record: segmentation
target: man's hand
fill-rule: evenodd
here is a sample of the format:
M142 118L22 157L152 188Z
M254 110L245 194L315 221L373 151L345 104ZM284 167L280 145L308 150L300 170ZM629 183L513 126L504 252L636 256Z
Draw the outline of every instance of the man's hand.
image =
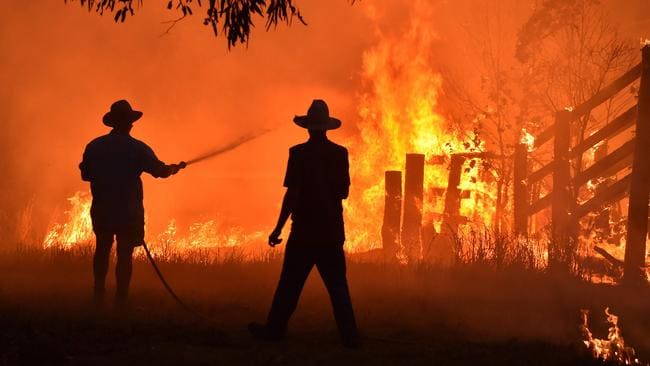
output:
M269 236L268 242L269 246L274 247L279 244L284 240L278 237L281 235L281 229L276 228L273 231Z
M183 169L188 165L183 161L179 162L181 163L171 165L171 174L173 175L177 173L182 169Z

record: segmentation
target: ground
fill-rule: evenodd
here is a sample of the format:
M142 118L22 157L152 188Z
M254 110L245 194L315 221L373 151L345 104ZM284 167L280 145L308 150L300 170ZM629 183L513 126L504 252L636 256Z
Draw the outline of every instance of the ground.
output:
M516 268L496 269L478 265L447 269L437 269L425 266L406 268L394 265L359 263L351 259L348 276L359 323L366 339L362 350L348 350L339 345L326 293L316 272L312 273L292 323L289 338L282 343L259 343L252 340L245 330L247 322L264 320L280 270L280 261L276 259L255 263L233 260L220 264L162 263L161 267L180 296L210 319L201 319L180 309L167 294L143 258L135 263L130 312L116 313L109 302L104 309L97 311L90 304L91 256L58 252L25 251L0 254L0 365L45 364L90 365L221 365L433 365L581 365L602 364L591 358L580 341L580 309L590 309L593 334L605 338L607 331L603 310L607 305L620 316L620 324L627 344L635 347L640 360L650 360L650 318L646 315L650 297L645 290L632 292L611 286L588 284L577 280L552 278L545 274Z

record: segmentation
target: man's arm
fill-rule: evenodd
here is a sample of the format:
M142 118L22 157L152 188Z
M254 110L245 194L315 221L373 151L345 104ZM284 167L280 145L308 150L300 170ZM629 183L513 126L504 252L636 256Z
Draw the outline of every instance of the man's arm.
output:
M284 180L284 185L287 189L285 192L279 217L275 228L269 236L269 245L272 247L281 243L283 241L279 237L283 228L293 211L298 198L298 192L300 185L300 177L298 169L298 161L297 152L292 148L290 151L287 167Z
M174 164L168 165L163 162L159 160L151 148L145 145L144 144L144 148L142 164L142 170L150 174L156 178L166 178L177 173L181 169L186 168L186 162L181 162L178 164Z
M285 192L279 217L275 228L269 237L269 245L273 247L274 246L280 244L282 241L282 239L278 237L280 236L283 228L291 214L295 205L297 198L297 189L290 187Z
M81 173L81 177L83 181L87 181L90 182L91 180L91 176L89 159L89 155L88 148L86 148L83 154L82 162L79 164L79 168Z

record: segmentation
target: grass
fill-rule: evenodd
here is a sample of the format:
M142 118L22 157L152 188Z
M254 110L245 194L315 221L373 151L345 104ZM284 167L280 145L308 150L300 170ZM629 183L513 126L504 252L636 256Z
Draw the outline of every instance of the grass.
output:
M292 323L288 341L276 344L257 343L250 339L244 328L249 321L264 319L278 278L281 262L278 255L261 256L255 261L245 261L237 254L227 255L216 261L197 260L184 262L171 257L161 263L161 268L181 297L212 320L205 322L179 309L168 296L143 258L139 256L134 266L131 312L115 314L110 307L98 313L89 306L91 287L91 252L88 248L72 251L23 249L0 253L0 365L29 364L107 365L246 364L295 365L432 365L581 365L602 364L588 356L580 340L580 309L590 309L592 333L605 338L607 329L603 311L608 305L620 318L619 323L627 344L635 347L640 360L650 360L650 318L647 313L650 297L647 291L631 292L608 285L594 285L572 278L552 277L539 270L510 265L497 267L482 262L462 261L449 268L438 268L423 264L409 267L378 263L359 262L351 255L348 276L359 324L367 339L363 349L356 351L344 349L339 345L327 295L315 271L309 279ZM109 290L113 285L113 277L109 276Z

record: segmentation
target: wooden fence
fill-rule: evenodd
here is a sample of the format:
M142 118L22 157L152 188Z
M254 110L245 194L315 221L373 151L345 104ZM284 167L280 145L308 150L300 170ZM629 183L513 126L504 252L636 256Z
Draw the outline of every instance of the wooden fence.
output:
M528 235L530 217L551 206L551 238L549 246L549 268L566 270L576 249L580 218L624 197L629 196L627 232L624 265L624 281L632 284L646 281L645 269L646 239L648 232L648 208L650 192L650 45L642 49L642 61L584 103L574 108L557 112L554 124L535 137L535 149L553 140L553 160L535 171L529 171L531 157L525 144L515 147L514 157L513 228L518 235ZM401 244L407 257L413 259L422 247L422 223L423 173L425 164L436 164L439 159L431 158L427 162L422 154L407 154L406 161L403 196L402 191L402 175L400 171L386 171L386 198L382 235L383 247L390 258L394 258ZM640 78L638 103L615 118L601 129L572 146L572 128L577 120L608 100ZM451 155L443 216L443 227L453 231L463 221L459 211L462 194L458 187L463 163L468 158L493 158L489 152ZM635 126L635 136L612 152L601 154L589 168L572 173L571 163L596 146ZM585 202L578 203L576 198L578 190L590 181L600 178L609 178L628 166L632 173L596 192L594 196ZM531 200L530 188L552 174L552 191L543 197Z
M650 192L650 46L645 46L642 51L642 62L627 72L584 103L574 108L557 112L554 123L535 138L535 148L539 147L553 140L553 161L534 171L529 173L529 156L526 145L517 146L514 155L514 231L519 234L528 234L529 218L546 207L551 206L551 243L549 247L549 267L565 269L576 248L579 220L590 212L594 212L629 195L627 234L624 264L624 281L628 283L645 282L646 239L648 231L648 207ZM640 78L638 103L621 114L595 133L573 146L571 133L573 124L581 117L607 101ZM576 159L580 159L584 153L598 144L618 135L634 125L636 136L615 150L599 159L587 169L572 172L571 163ZM631 173L596 194L586 202L578 203L576 197L581 186L594 179L610 177L623 169L631 166ZM552 174L552 191L543 197L530 201L530 187Z

